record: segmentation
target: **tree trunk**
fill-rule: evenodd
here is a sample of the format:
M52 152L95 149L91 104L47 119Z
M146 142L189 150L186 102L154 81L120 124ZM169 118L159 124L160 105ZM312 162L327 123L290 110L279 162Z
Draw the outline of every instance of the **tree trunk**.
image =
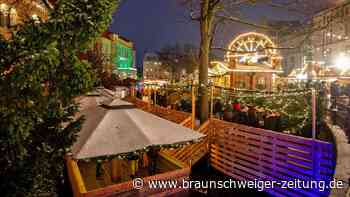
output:
M201 31L201 39L199 59L199 84L200 114L200 122L203 123L208 120L209 115L209 111L208 80L208 72L209 58L210 44L211 32L211 28L213 17L213 12L210 8L209 4L211 0L202 0L201 11L200 29Z

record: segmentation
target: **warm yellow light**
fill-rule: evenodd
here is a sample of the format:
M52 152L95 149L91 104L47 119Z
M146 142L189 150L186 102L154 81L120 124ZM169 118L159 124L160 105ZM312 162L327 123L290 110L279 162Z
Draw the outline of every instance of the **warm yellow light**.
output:
M1 5L0 3L0 11L3 11L1 12L6 11L7 11L8 7L6 4L2 3Z
M277 51L276 49L277 47L275 43L267 36L265 34L253 32L249 32L247 33L241 34L234 39L228 46L228 49L231 50L226 53L225 58L226 61L237 60L235 59L239 58L241 63L245 61L256 63L262 56L258 55L261 53L267 53L271 56L276 58L279 56ZM257 51L258 49L263 51ZM255 42L257 44L252 44ZM238 51L236 52L231 52L233 51Z
M346 70L348 70L350 67L350 58L348 57L343 53L341 53L337 58L335 62L335 66L339 69L343 71Z
M247 37L252 35L255 36L261 37L268 41L269 45L270 44L272 45L269 47L276 48L276 46L272 40L267 36L264 34L253 32L250 32L242 34L237 37L230 43L228 48L231 49L234 44L239 40L242 38ZM229 55L229 52L228 53Z
M17 14L17 12L15 8L11 8L10 10L10 14Z
M296 79L299 80L307 80L308 78L307 74L306 73L302 74L304 73L300 73L296 75Z

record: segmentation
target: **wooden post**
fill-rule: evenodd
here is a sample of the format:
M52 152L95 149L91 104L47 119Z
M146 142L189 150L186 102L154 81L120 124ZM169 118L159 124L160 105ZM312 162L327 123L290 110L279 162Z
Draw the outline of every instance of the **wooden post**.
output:
M156 98L157 93L157 89L155 89L154 92L154 106L158 105L157 104L157 96Z
M132 87L132 97L136 97L136 88L134 87Z
M137 171L138 169L138 165L137 167L138 163L138 160L133 160L129 161L131 169L131 174L132 176L136 176Z
M196 109L195 102L195 87L193 83L192 86L192 128L194 131L196 122L195 107Z
M211 113L210 114L210 118L213 118L214 116L214 111L213 113L214 106L213 105L214 91L214 85L212 85L211 88L211 102L210 107Z
M148 93L148 107L151 108L152 96L152 90L153 89L149 88Z
M316 93L315 89L312 89L312 138L315 140L317 136L316 135L316 127L317 121L316 106L317 108L316 104L317 100L316 102Z
M112 170L111 168L112 180L113 182L117 182L119 181L121 177L121 173L120 162L118 159L114 158L111 162Z
M68 174L71 185L73 191L73 195L74 197L78 197L82 196L87 192L82 176L80 172L79 167L77 163L78 162L73 159L72 159L70 155L66 155L66 162Z

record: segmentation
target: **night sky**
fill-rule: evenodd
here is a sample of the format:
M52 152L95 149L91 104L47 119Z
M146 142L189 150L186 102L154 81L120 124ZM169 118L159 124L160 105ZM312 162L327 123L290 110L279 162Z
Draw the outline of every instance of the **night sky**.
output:
M153 52L158 50L167 44L184 43L191 43L198 46L199 42L199 33L197 24L190 21L185 17L189 16L186 9L179 5L179 1L175 0L127 0L114 15L114 20L111 26L110 30L123 36L133 41L137 51L137 62L139 66L142 62L144 52Z
M137 52L137 67L142 66L143 56L145 52L156 52L164 46L178 43L182 44L187 43L199 46L200 41L199 32L199 27L198 23L189 20L189 12L187 8L181 5L179 0L125 0L114 15L110 30L125 37L134 42ZM266 6L249 6L241 8L242 17L249 18L250 21L261 22L273 20L293 20L301 17L294 13L289 13L284 10L279 10ZM262 31L257 29L253 29L249 27L229 22L220 28L216 37L214 45L224 47L228 45L230 41L239 33L250 31ZM333 2L335 0L326 0Z

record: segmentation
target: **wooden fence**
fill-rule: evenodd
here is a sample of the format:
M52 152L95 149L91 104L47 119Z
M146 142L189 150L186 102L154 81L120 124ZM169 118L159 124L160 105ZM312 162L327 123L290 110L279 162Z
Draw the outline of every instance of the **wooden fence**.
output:
M184 112L178 111L171 109L166 108L159 106L152 105L135 97L127 97L125 100L129 102L134 104L136 107L145 111L151 113L160 117L179 124L181 123L190 117L191 117L191 114Z
M210 164L219 171L238 180L250 180L293 181L297 179L306 181L315 180L323 180L327 182L331 180L334 173L335 163L334 148L332 144L315 140L294 136L284 134L223 121L212 119L208 125L208 130L212 135L210 149ZM323 191L307 189L292 188L286 189L279 187L267 190L267 192L275 196L327 196L330 190Z
M130 181L118 184L112 185L99 189L93 190L85 193L80 197L109 197L116 196L120 197L127 196L129 197L134 196L138 196L142 197L147 196L167 196L185 190L181 188L154 189L149 186L149 181L158 180L156 181L163 180L172 180L177 181L178 186L181 186L183 180L189 180L190 168L181 169L153 176L142 178L143 182L143 186L142 189L135 189L132 181Z
M209 131L208 127L209 121L208 121L200 127L197 131L207 135L202 141L194 144L184 146L184 147L172 150L168 149L164 149L160 152L161 156L170 160L182 167L190 167L200 160L200 159L208 153L208 145L210 137L209 135ZM188 124L188 126L190 129L192 124Z

